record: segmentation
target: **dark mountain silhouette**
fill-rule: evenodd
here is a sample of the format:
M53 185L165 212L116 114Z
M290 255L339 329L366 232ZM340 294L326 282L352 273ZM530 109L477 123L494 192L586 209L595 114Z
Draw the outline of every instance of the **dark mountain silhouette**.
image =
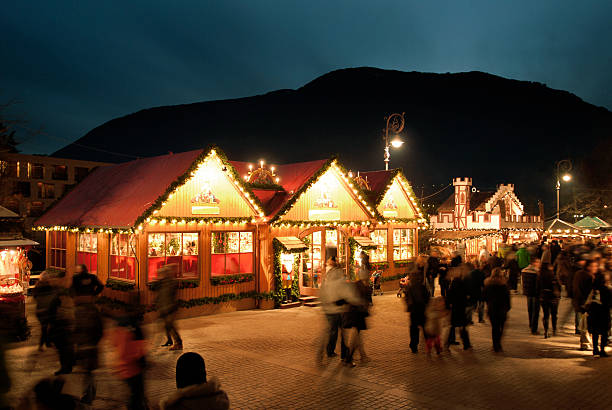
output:
M251 97L146 109L102 124L52 155L103 161L121 162L133 158L196 149L215 142L234 160L256 161L261 158L278 163L324 158L337 152L345 164L353 170L382 169L384 116L394 112L405 112L406 128L402 134L406 144L399 150L392 150L391 167L402 167L413 183L418 196L434 192L433 184L446 184L455 176L471 176L476 186L483 190L494 188L497 183L514 182L520 197L532 212L536 210L536 200L543 200L549 210L554 206L554 167L557 160L570 157L578 167L586 161L590 168L589 174L610 181L610 163L612 127L612 113L603 108L594 106L567 92L551 89L540 83L511 80L480 72L445 74L394 71L371 68L354 68L330 72L296 90L281 90ZM447 191L432 199L442 202L451 191ZM575 179L575 184L590 184L590 178ZM589 160L593 154L609 161ZM570 191L565 186L562 192L566 196ZM110 151L129 155L113 155Z

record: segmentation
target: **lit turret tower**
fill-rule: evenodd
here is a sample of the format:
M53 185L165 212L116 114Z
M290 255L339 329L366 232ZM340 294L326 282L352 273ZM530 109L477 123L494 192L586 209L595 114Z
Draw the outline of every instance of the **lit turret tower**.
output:
M453 178L453 184L455 188L455 195L454 226L457 229L467 229L467 219L469 210L470 192L472 184L472 178Z

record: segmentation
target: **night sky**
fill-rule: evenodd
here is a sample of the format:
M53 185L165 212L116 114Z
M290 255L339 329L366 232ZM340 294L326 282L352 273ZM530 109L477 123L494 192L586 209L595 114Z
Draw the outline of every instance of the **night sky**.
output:
M370 66L408 71L451 72L478 70L516 79L542 82L553 88L568 90L591 103L612 109L612 1L577 2L573 0L535 1L455 1L266 1L202 1L182 2L125 1L61 2L38 1L4 2L0 16L2 62L0 66L0 101L16 99L22 102L11 110L12 116L29 121L28 129L44 129L44 135L29 137L20 131L21 151L31 153L50 153L75 140L105 121L148 107L248 96L282 88L296 88L329 71L343 67Z

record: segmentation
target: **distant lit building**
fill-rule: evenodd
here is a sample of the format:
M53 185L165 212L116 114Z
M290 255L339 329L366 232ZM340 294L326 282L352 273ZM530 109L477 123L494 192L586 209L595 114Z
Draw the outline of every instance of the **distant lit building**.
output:
M106 163L50 157L39 155L30 155L15 153L0 153L0 205L16 213L25 220L25 227L28 231L34 220L43 214L46 209L75 185L86 177L92 169Z
M542 217L538 215L525 215L524 206L516 195L513 184L500 184L496 191L480 191L472 186L472 178L453 178L454 193L438 208L438 213L430 218L431 227L434 232L433 241L454 246L460 249L465 248L466 255L476 255L484 245L489 252L496 252L500 243L529 242L537 240L541 235L543 227Z

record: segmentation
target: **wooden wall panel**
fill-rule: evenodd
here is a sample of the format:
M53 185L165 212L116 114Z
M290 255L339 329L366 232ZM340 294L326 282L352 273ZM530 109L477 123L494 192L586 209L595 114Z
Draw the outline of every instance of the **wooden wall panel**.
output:
M393 217L400 218L414 218L418 215L415 208L411 202L407 193L401 186L396 176L390 188L386 193L378 207L380 214L386 217L393 218ZM397 206L397 215L386 214L385 211L393 211L390 207L391 202Z
M197 173L195 177L181 187L176 192L159 211L158 216L183 217L199 216L204 217L208 216L235 217L250 217L255 215L251 205L232 181L229 175L223 171L217 161L210 161L206 167ZM208 208L205 214L192 214L192 207L199 204ZM199 202L194 202L198 196L207 197Z
M282 217L283 220L293 220L306 221L310 220L309 212L312 210L335 210L339 211L339 220L346 221L365 221L369 219L368 215L344 181L332 167L324 175L305 192L302 195L287 214ZM324 199L330 199L334 204L334 208L317 206L317 200L320 204ZM315 220L324 218L312 218Z

